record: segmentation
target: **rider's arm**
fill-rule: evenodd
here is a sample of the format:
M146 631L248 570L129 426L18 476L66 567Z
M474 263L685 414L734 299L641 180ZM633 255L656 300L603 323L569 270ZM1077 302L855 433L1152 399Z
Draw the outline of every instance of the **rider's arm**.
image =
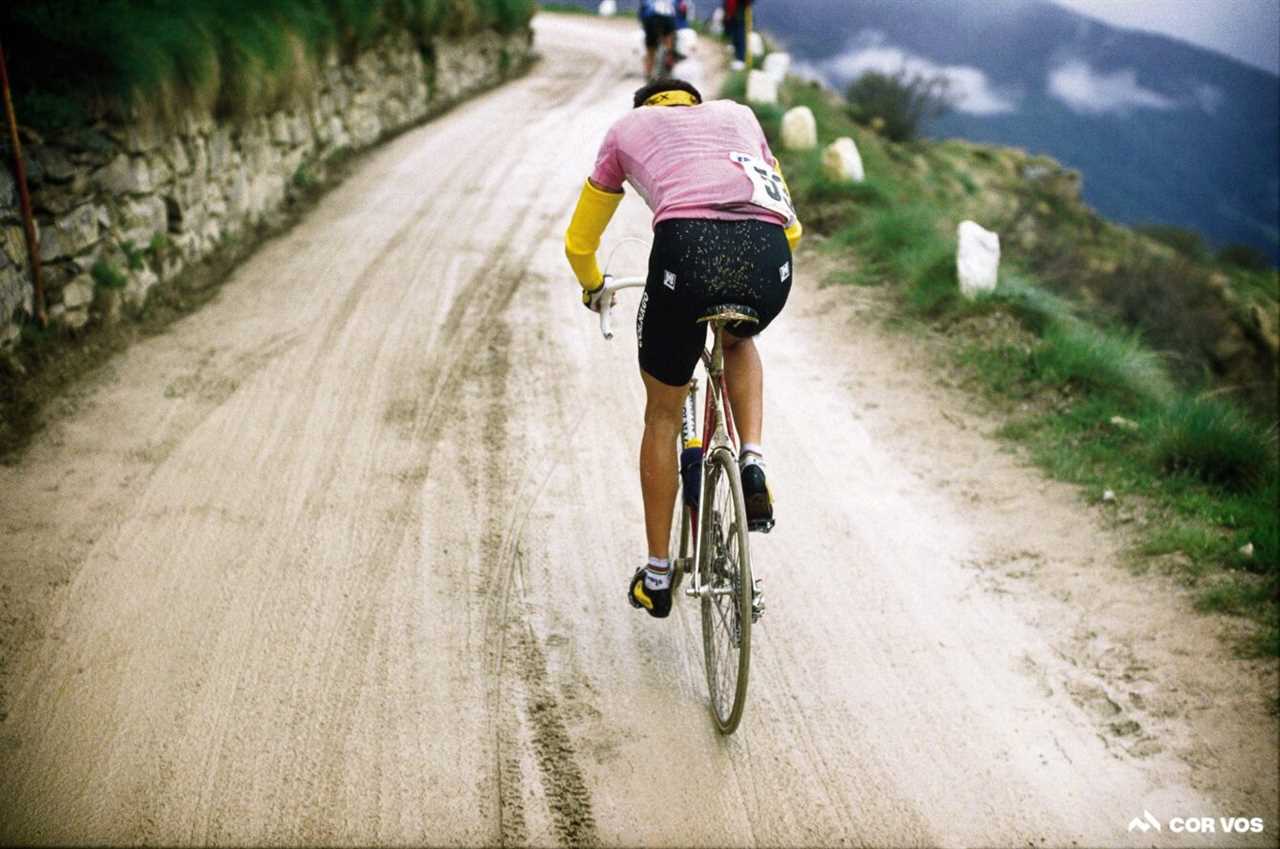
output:
M794 252L802 237L803 233L803 227L797 215L789 225L784 230L790 249ZM774 164L777 171L790 197L790 190L783 172L780 159L773 157Z
M598 266L595 254L599 246L601 237L623 196L622 190L610 191L589 178L584 184L565 237L565 253L581 286L588 291L598 289L603 281L603 276Z
M803 233L803 226L797 217L791 225L784 230L790 249L794 252L802 237Z

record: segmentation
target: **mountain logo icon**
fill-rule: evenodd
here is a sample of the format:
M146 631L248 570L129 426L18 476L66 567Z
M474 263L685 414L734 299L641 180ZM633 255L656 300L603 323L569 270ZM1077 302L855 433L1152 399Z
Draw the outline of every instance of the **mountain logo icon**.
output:
M1162 830L1161 824L1157 818L1153 816L1150 812L1144 809L1142 818L1136 817L1128 823L1128 831L1140 830L1145 833L1153 830L1158 831Z

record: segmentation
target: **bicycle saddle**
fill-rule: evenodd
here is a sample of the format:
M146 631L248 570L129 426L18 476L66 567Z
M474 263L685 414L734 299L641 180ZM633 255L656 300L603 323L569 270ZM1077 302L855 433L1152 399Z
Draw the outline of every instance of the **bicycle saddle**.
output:
M726 303L712 306L701 315L696 321L700 322L759 323L759 315L753 308L739 304Z

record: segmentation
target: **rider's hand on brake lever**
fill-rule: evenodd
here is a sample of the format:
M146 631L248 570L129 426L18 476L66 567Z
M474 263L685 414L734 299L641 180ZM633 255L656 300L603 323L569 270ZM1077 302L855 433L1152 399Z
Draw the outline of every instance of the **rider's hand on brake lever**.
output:
M595 313L600 313L607 305L611 306L617 293L606 291L606 287L610 279L610 275L605 275L602 280L600 286L591 290L582 290L582 304Z

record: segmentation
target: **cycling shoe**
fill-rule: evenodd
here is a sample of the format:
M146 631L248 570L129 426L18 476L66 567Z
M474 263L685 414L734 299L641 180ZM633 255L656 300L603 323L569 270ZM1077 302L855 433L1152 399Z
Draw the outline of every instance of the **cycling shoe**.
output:
M775 521L773 516L772 499L767 484L764 468L756 463L749 463L740 470L749 531L767 533L773 528Z
M631 580L628 592L628 600L633 607L645 609L653 618L665 618L669 615L672 604L672 591L671 587L661 590L655 590L645 586L644 581L646 569L642 567L636 571Z

